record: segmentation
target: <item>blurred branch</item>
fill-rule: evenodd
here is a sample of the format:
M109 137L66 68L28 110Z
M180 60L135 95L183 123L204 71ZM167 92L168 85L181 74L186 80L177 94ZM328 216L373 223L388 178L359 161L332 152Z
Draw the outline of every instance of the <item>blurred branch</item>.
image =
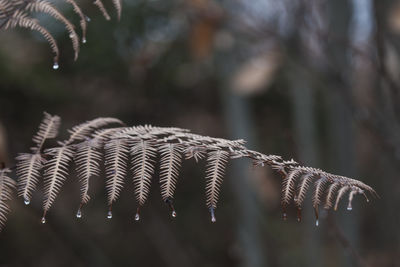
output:
M385 26L383 22L383 18L381 14L382 12L382 4L381 6L382 1L378 0L373 0L374 7L376 30L376 35L375 37L377 53L377 59L376 68L382 79L386 81L389 87L395 96L398 96L399 92L398 86L389 73L387 69L386 61L385 36L383 28Z
M355 249L349 241L342 230L340 229L335 220L331 212L329 212L327 218L328 223L330 227L328 228L332 230L332 234L333 234L340 244L349 254L354 263L359 267L368 267L367 263L365 261Z

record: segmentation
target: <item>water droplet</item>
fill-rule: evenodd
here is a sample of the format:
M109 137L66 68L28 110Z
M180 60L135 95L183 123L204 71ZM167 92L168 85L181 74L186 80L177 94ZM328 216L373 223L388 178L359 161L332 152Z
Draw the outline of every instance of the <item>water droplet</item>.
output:
M349 195L349 202L348 200L347 210L350 211L352 210L352 203L353 197L355 193L355 191L351 191Z
M42 217L41 222L43 224L47 223L46 222L46 218L44 217Z
M76 218L78 218L78 219L82 217L82 214L81 209L78 209L77 213L76 214Z
M28 198L24 198L24 203L25 205L29 205L30 204L30 200Z
M216 222L216 216L215 218L214 208L211 207L210 210L211 218L211 222L214 222L212 223Z
M298 208L297 211L297 221L300 222L301 222L302 218L301 208Z
M86 21L89 22L91 21L90 17L86 16L85 17Z
M107 214L107 218L110 219L112 218L112 212L110 209Z
M69 36L70 38L74 38L75 35L71 33Z
M140 216L139 213L136 213L135 216L135 221L139 221L140 220Z
M282 205L282 218L285 222L287 219L286 206L284 205Z
M318 226L319 224L319 215L318 206L315 206L314 208L315 216L316 222L315 220L315 225Z
M86 38L82 38L82 43L86 44L85 43L87 42Z
M59 64L56 62L54 62L53 67L54 70L57 70L59 68Z
M168 197L168 198L165 199L165 203L168 204L168 205L171 210L171 214L173 218L174 216L174 219L177 215L177 214L175 210L173 205L173 201L172 199Z

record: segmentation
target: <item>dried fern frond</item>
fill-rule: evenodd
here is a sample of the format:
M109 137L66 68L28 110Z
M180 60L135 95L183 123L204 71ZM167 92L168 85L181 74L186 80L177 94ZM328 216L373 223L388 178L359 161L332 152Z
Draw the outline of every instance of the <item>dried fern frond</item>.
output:
M285 160L276 155L268 155L246 148L243 140L230 140L194 134L185 129L169 127L154 127L149 125L100 129L112 123L123 125L120 120L112 118L98 118L78 125L69 130L71 138L59 143L59 147L44 150L43 158L38 154L22 154L18 158L17 174L21 182L19 194L30 199L32 188L36 186L44 158L51 158L45 163L44 184L43 222L45 222L45 216L58 194L69 171L69 163L74 159L80 183L81 203L77 215L78 219L82 216L81 207L89 201L89 179L94 176L99 176L104 155L104 162L106 177L105 185L108 202L108 218L112 218L112 205L120 196L127 175L128 161L131 163L135 197L140 207L144 204L148 197L157 157L160 161L160 183L162 199L171 207L173 218L177 215L172 204L182 159L194 158L198 161L206 157L206 204L211 214L211 221L216 221L215 212L226 166L229 159L248 158L257 166L269 166L282 175L282 197L281 201L285 218L287 217L286 208L292 201L298 209L298 218L300 222L302 206L308 191L312 192L312 205L315 210L316 222L318 226L318 209L322 203L327 210L333 206L336 210L340 201L348 192L348 210L353 209L351 204L356 194L363 194L366 198L366 193L376 196L375 191L369 186L357 180L325 172L319 169L301 166L293 160ZM55 135L57 130L47 131L52 117L46 113L35 142L41 147L44 139ZM139 207L134 219L139 220Z
M8 177L7 175L11 172L9 168L5 168L0 170L0 232L4 226L7 219L7 215L10 211L9 204L8 202L10 201L12 197L12 193L14 190L16 185L15 181Z
M314 174L312 173L305 173L305 174L301 176L300 180L297 187L297 193L295 201L296 206L301 207L308 191L307 191L314 178ZM287 201L286 204L289 204L290 201L290 199L288 203Z
M76 153L74 159L76 164L76 168L78 176L80 183L80 192L81 202L80 206L82 206L90 200L90 196L88 195L89 187L89 178L100 175L100 163L102 156L101 152L99 151L101 147L97 139L90 139L92 140L85 141L77 145Z
M125 178L127 173L127 165L129 157L129 151L125 140L116 139L114 140L110 140L105 146L105 167L107 180L105 186L108 198L109 216L111 215L111 209L112 205L118 198L123 187Z
M105 129L97 130L92 134L92 138L102 145L103 145L108 141L109 141L111 136L118 132L122 130L124 128L119 127L117 128L109 128Z
M207 160L206 181L206 202L207 206L210 210L213 222L216 220L214 214L214 210L217 206L218 199L219 195L220 187L222 183L225 169L227 162L229 158L229 152L221 150L214 151L209 151Z
M151 182L152 175L154 174L154 160L157 151L155 147L151 142L144 140L137 140L135 141L131 141L131 147L130 151L132 158L131 162L133 173L133 180L135 192L136 199L140 206L144 205L149 193Z
M73 127L72 129L67 131L70 133L70 138L65 143L70 144L75 141L84 140L94 131L107 125L112 124L118 124L123 125L124 123L118 119L114 118L110 118L104 117L106 118L99 118L89 121L83 123Z
M114 138L126 138L134 140L141 139L151 139L156 140L162 142L170 142L174 141L182 143L182 139L179 138L180 136L184 137L188 132L188 130L179 128L171 127L154 127L150 125L146 125L142 126L126 127L122 129L114 134Z
M312 199L313 206L315 211L316 220L316 224L318 224L318 208L322 201L325 195L325 200L324 209L330 209L333 205L334 198L336 191L337 193L335 205L335 211L342 197L350 190L348 206L350 211L352 207L352 201L355 194L363 194L368 199L364 192L368 192L374 196L377 196L376 192L369 186L357 180L342 176L331 174L318 169L300 166L292 167L294 166L288 166L288 175L283 179L282 200L282 204L284 212L284 217L286 216L285 212L285 208L291 201L295 186L296 178L301 177L297 187L297 194L293 201L300 210L309 187L314 181L314 189ZM297 216L301 216L300 212Z
M74 60L77 60L79 52L79 38L74 28L74 25L57 10L52 4L44 0L34 0L27 3L26 9L32 12L42 12L46 14L63 23L69 34L69 36L71 40L74 52Z
M191 146L186 148L185 148L184 152L186 160L187 159L189 159L194 158L196 162L197 162L202 159L206 156L207 147L203 146Z
M45 154L52 156L52 158L46 162L45 166L44 179L44 190L43 213L42 222L45 223L45 217L47 212L50 208L58 194L68 174L68 167L70 162L73 158L74 152L71 147L63 145L64 146L49 149L45 150Z
M352 186L350 191L348 199L348 203L347 210L352 210L352 203L353 199L356 194L363 194L367 201L368 202L369 200L366 195L364 191L360 188L356 186Z
M338 191L336 198L335 204L334 206L334 210L337 210L339 202L346 192L350 190L350 186L348 185L344 185L346 186L341 187ZM331 207L332 205L332 203L326 203L329 204Z
M182 158L183 146L179 144L164 144L157 148L161 155L160 162L160 178L159 183L160 181L161 194L164 201L169 201L173 198L174 192L176 188L177 179L179 174L179 169L182 162Z
M19 178L18 181L18 196L23 198L25 204L28 205L30 203L33 191L35 190L39 181L41 174L41 170L44 165L45 159L39 154L21 153L16 159L17 163L16 168L16 173Z
M5 30L17 27L26 28L30 30L37 31L47 40L54 54L55 54L54 59L53 69L59 69L59 49L53 35L46 29L46 25L42 26L30 15L34 12L40 12L49 15L62 23L69 34L74 52L74 60L77 60L79 52L79 37L72 22L60 12L58 8L51 3L45 0L0 0L0 28ZM80 19L79 22L82 32L82 43L86 43L87 23L89 20L75 0L61 0L71 5L74 13L78 15ZM101 0L95 0L94 4L96 5L107 20L111 19ZM120 0L111 0L117 12L118 21L121 16L122 6Z
M322 195L323 197L325 186L327 185L328 181L326 177L324 175L317 180L316 181L314 185L314 193L312 198L313 206L314 208L318 208L319 204L320 206Z
M3 24L4 29L11 29L17 27L25 28L30 30L39 32L47 41L49 44L51 49L54 54L54 58L53 59L54 63L53 68L58 69L59 53L59 49L55 39L47 30L47 29L41 26L36 19L30 18L25 12L18 10L12 12L12 14L5 18Z
M66 0L64 1L72 5L74 13L75 13L79 16L80 20L80 25L82 32L82 43L86 43L87 22L87 18L84 14L81 9L76 2L77 1L71 0Z
M122 5L121 0L112 0L114 6L117 12L118 20L120 20L121 16L122 9Z
M287 205L291 202L295 188L295 184L296 180L304 171L300 169L296 169L288 174L287 176L283 178L282 187L282 205Z
M33 138L33 142L37 144L36 149L35 147L34 152L36 152L40 151L46 139L49 139L57 137L58 133L59 125L60 127L61 120L59 116L53 116L49 114L46 112L44 112L44 117L40 125L39 126L39 130L35 136Z
M104 6L103 2L100 0L95 0L93 3L100 11L105 19L108 20L112 19L111 18L108 13L105 7Z
M41 154L41 150L46 139L54 138L58 135L58 131L60 124L61 119L57 116L53 116L45 112L44 113L44 118L43 118L38 131L33 138L33 142L36 143L36 146L30 149L35 153L21 153L16 159L16 173L19 178L18 181L18 196L23 198L26 205L30 203L33 191L35 190L39 180L41 174L41 170L43 166L46 161Z
M338 183L333 183L332 182L326 191L326 196L324 208L326 209L330 209L332 207L334 199L334 196L340 186L340 184Z

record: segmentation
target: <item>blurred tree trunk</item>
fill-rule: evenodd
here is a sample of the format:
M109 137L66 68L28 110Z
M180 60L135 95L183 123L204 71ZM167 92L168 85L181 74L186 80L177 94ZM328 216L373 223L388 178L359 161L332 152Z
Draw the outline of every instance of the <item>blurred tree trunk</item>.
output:
M400 218L397 212L400 206L400 201L398 172L398 168L400 157L400 107L399 103L400 99L400 89L398 75L399 71L398 60L400 54L399 41L398 35L395 34L394 23L399 15L395 8L400 9L400 2L393 0L374 0L373 4L375 19L375 46L377 53L377 73L379 76L376 81L374 98L377 106L374 119L377 121L381 140L384 144L388 146L383 156L378 152L379 156L380 167L383 171L379 173L385 179L380 179L380 183L379 194L386 196L379 201L382 201L382 207L378 212L378 218L393 218L389 220L378 220L380 227L378 236L379 240L382 245L382 250L393 245L399 250L400 231L396 231L397 235L387 229L397 229Z
M261 207L254 190L251 187L249 173L249 163L242 160L237 161L231 161L230 166L229 183L233 193L237 209L234 215L234 221L236 222L237 238L239 245L239 249L241 262L240 266L247 267L263 267L267 266L266 255L267 253L263 247L262 242L262 237L260 229L260 220L259 216ZM234 93L232 89L227 85L222 95L224 106L224 114L226 123L230 134L229 138L236 139L246 139L248 147L253 147L253 135L252 131L253 127L252 116L250 115L249 104L245 98Z
M330 89L326 91L325 98L328 115L328 140L330 148L330 169L334 172L345 176L356 177L355 164L355 160L354 133L351 106L353 99L349 76L352 70L349 54L351 51L348 44L352 42L348 36L351 23L352 12L351 2L346 0L328 1L329 30L340 40L345 40L342 42L329 42L327 48L328 61L333 62L333 78L339 80ZM354 216L357 211L353 211L353 217L348 215L348 211L341 210L338 215L338 221L339 227L343 229L344 234L356 251L359 250L359 233L356 220L357 216ZM354 263L349 260L349 254L346 257L341 259L340 266L354 266Z
M330 148L330 169L339 174L350 177L357 177L356 175L355 166L354 131L352 123L352 115L341 95L336 92L330 92L330 94L326 94L327 99L326 100L328 111L329 123L328 127ZM347 211L345 205L346 200L345 198L337 213L338 221L338 227L342 229L349 242L357 252L359 249L359 235L357 218L359 213L357 209L355 209L348 214L351 211ZM355 266L349 258L351 256L347 254L346 257L341 260L340 266Z
M291 93L293 108L293 127L295 135L294 139L297 145L297 152L299 161L305 165L319 167L319 162L316 123L314 111L315 109L315 101L313 89L305 83L301 70L295 69L289 79L291 82ZM314 218L314 213L312 209L310 209L310 205L306 205L303 209L303 221L302 226L304 235L303 242L307 252L306 266L324 266L321 259L323 252L321 248L320 232L318 228L316 228Z

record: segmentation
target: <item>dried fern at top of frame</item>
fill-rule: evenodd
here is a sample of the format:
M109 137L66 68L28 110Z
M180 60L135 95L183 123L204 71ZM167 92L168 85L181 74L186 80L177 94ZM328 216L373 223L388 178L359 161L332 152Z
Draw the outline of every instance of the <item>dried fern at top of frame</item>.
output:
M60 0L71 6L74 12L79 18L79 24L81 32L81 39L75 29L75 26L70 19L64 16L57 6L50 2L45 0L0 0L0 30L2 29L6 30L18 27L23 28L40 33L46 40L49 44L54 55L53 60L53 69L58 69L60 52L56 41L53 35L48 30L46 26L42 26L38 20L33 17L35 13L43 13L62 23L67 31L74 51L74 60L77 60L79 54L80 42L86 43L87 23L91 20L84 13L78 4L75 0ZM101 0L97 0L92 3L100 10L105 19L110 20L111 18ZM111 0L117 12L117 18L120 19L121 15L122 5L121 0Z

